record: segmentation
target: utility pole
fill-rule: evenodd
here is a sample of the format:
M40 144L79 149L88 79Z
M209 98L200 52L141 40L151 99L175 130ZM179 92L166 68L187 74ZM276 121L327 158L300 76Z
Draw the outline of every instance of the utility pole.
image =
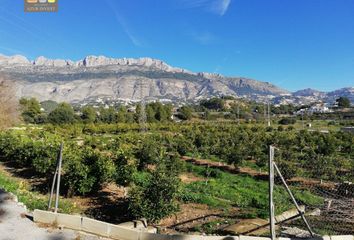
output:
M271 125L270 116L270 104L268 101L268 127L272 126Z
M143 91L143 79L139 80L140 99L140 109L139 120L140 128L141 132L146 132L147 128L147 123L146 108L146 104Z
M237 114L238 124L240 124L240 113L239 102L237 105Z
M267 123L267 106L265 102L264 105L264 110L263 108L264 112L263 110L264 114L264 121L266 125Z

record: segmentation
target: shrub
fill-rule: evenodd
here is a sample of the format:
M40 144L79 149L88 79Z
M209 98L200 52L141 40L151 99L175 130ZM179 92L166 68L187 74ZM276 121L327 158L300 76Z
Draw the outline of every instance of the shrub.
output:
M149 164L154 164L158 163L162 156L162 155L165 151L165 150L161 145L160 143L153 139L146 138L142 140L144 141L137 151L136 156L138 160L138 169L142 169L146 168Z
M273 127L269 126L266 128L266 132L272 132L273 131Z
M116 167L116 183L120 185L125 186L129 185L133 179L134 175L134 174L137 170L135 165L131 163L129 163L129 158L125 152L122 150L120 148L116 154L114 162Z
M283 125L295 124L296 123L296 119L294 118L283 118L277 122L280 124Z
M179 178L175 175L171 175L165 166L161 165L149 175L146 181L142 182L136 182L130 191L129 194L130 199L129 206L130 211L134 217L138 218L143 217L147 218L149 222L155 222L165 217L178 210L178 206L176 201L178 193L180 182Z
M116 167L112 159L102 153L99 152L90 148L86 148L84 152L83 157L83 161L85 165L89 167L89 175L95 179L94 186L92 186L96 189L99 189L102 184L105 183L113 181L115 177L116 171Z
M192 113L193 109L191 107L187 106L182 106L179 110L178 117L183 120L190 120L192 117Z
M37 172L43 174L49 175L55 171L56 165L59 149L59 142L55 142L55 140L52 141L54 142L45 144L42 142L35 142L34 145L36 150L37 148L37 153L35 157L34 157L32 161L32 165Z
M72 196L75 194L85 194L91 192L97 180L95 176L90 175L90 169L88 165L85 165L80 156L80 151L71 149L65 148L65 153L63 157L63 184L68 196Z
M178 153L183 156L187 154L189 152L194 151L192 142L187 139L183 137L177 137L174 141L176 145L176 147L175 147Z
M65 103L60 103L57 108L51 112L48 116L48 121L53 124L70 124L74 123L75 119L75 116L73 108L69 104Z
M290 126L286 129L289 131L291 131L295 129L293 126Z

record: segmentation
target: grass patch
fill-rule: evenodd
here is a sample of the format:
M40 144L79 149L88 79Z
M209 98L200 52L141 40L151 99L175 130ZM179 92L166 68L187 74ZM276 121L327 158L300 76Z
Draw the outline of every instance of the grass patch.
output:
M237 207L244 211L247 210L252 212L251 216L255 217L266 218L268 217L268 181L257 180L249 176L238 175L225 172L215 169L210 169L200 166L195 166L188 163L187 166L187 171L191 172L199 176L204 177L209 176L206 181L201 181L184 184L181 193L181 200L185 202L191 202L205 204L211 207L218 208L228 209L232 207ZM274 196L276 205L276 214L279 214L294 207L290 198L283 187L277 187L274 192ZM293 191L300 204L304 204L308 206L318 205L322 203L323 199L306 190L299 190L294 187ZM207 172L212 170L212 174Z
M26 205L28 209L32 210L37 209L43 210L47 210L48 204L49 196L40 194L40 193L30 191L30 186L24 182L18 179L7 174L4 170L0 170L0 188L4 189L5 191L10 192L14 194L18 197L18 200ZM59 204L59 212L66 213L75 213L79 212L79 208L66 199L60 199Z

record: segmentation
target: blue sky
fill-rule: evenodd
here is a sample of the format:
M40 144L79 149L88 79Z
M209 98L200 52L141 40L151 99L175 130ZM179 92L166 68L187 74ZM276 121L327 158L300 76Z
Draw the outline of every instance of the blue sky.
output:
M0 0L0 52L6 55L21 54L31 59L41 55L51 58L60 58L78 60L87 55L105 55L111 57L149 57L161 59L171 65L198 72L214 72L229 76L241 76L269 82L292 91L309 87L327 91L354 85L354 0L85 0L59 0L59 13L24 13L24 0Z

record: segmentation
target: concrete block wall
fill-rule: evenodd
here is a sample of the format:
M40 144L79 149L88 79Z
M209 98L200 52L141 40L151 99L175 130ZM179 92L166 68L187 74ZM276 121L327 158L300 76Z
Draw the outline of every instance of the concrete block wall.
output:
M85 232L96 234L101 236L108 237L110 236L111 229L110 224L92 219L84 217L82 217L82 219L81 230Z
M149 229L139 228L134 229L128 228L129 224L123 224L122 226L111 224L80 216L56 213L39 210L34 210L33 217L35 222L63 226L74 230L83 231L97 235L119 240L272 240L267 237L234 236L214 236L192 235L165 235L153 233ZM306 240L354 240L354 236L350 235L345 235L341 236L326 236L318 238L312 238ZM278 238L278 240L297 240L290 238Z
M59 226L64 226L67 228L78 230L81 230L82 226L82 217L78 215L72 215L56 213L56 224Z

